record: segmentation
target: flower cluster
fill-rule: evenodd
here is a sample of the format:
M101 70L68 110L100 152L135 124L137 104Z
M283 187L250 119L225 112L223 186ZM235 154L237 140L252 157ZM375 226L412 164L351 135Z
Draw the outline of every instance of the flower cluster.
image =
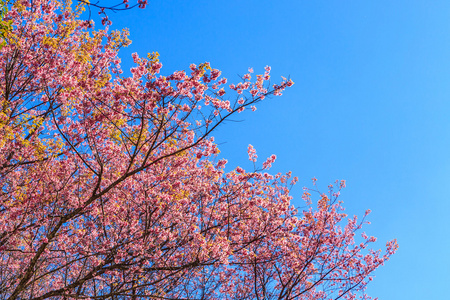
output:
M299 299L352 298L357 291L363 291L370 274L393 254L397 247L395 241L389 242L385 255L365 249L375 238L364 236L363 244L356 244L353 238L362 225L354 218L347 221L336 191L326 196L320 194L316 207L309 205L300 212L291 205L290 187L298 181L291 173L271 175L260 170L247 171L240 167L225 173L226 160L217 160L218 148L210 134L232 115L256 104L269 95L278 95L293 82L284 78L279 85L269 86L269 67L251 83L252 69L239 83L226 86L227 80L207 63L190 66L190 71L180 71L164 76L157 52L143 58L133 53L134 66L129 77L123 76L117 54L121 47L128 44L127 32L96 31L78 17L83 9L80 5L73 12L70 7L56 0L21 0L11 5L3 18L12 28L4 34L6 43L0 50L0 78L2 93L0 103L0 296L10 299L102 299L113 298L218 299L295 298ZM248 151L249 159L256 164L256 150L249 144ZM273 154L262 165L267 170L276 158ZM343 189L345 182L338 182L330 191ZM305 190L305 199L312 203L311 190ZM148 1L138 1L139 6L144 8Z

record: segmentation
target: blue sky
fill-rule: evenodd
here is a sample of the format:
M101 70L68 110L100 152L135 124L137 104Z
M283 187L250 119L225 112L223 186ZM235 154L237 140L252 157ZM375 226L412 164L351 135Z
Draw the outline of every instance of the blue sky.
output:
M123 68L131 67L131 53L159 52L164 74L188 68L189 64L208 61L233 83L252 66L257 74L268 64L272 67L272 78L275 82L281 76L290 76L296 83L283 96L262 101L256 111L241 114L220 128L214 135L231 167L239 165L251 169L246 150L249 143L255 147L261 160L274 153L278 158L271 172L292 172L301 179L294 191L294 204L302 205L300 197L303 186L311 186L311 178L316 177L323 190L336 179L345 179L348 187L341 193L348 215L362 215L368 207L372 210L366 232L379 238L374 247L382 247L387 240L397 238L400 248L388 263L377 271L375 280L369 285L368 294L383 300L447 299L450 279L450 83L450 1L322 1L290 0L166 1L150 1L148 8L110 15L114 28L130 27L133 44L120 53Z

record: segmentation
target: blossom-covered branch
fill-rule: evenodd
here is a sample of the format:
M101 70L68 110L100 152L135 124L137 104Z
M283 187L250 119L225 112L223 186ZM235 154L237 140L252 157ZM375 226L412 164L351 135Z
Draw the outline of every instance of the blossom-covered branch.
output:
M287 78L274 85L269 85L270 71L269 66L252 81L253 69L244 75L240 83L229 84L219 71L206 62L163 76L158 53L150 53L145 58L133 53L134 66L129 77L123 75L118 54L120 48L129 45L128 31L92 30L89 23L78 19L84 7L80 5L73 10L68 3L52 0L21 0L11 5L3 18L12 27L3 34L6 42L0 50L0 254L0 299L104 299L108 298L195 299L320 299L327 297L352 299L357 292L363 292L371 273L396 251L395 241L388 243L384 253L365 249L375 238L363 235L361 244L355 243L354 236L364 223L352 218L342 225L346 218L336 191L325 196L319 193L316 205L312 205L310 190L305 191L306 209L299 211L291 205L290 187L297 181L289 174L266 174L276 157L271 155L261 166L257 165L256 149L249 146L249 157L256 166L249 172L240 167L225 173L226 160L217 158L219 150L211 134L229 118L272 96L278 96L294 83Z

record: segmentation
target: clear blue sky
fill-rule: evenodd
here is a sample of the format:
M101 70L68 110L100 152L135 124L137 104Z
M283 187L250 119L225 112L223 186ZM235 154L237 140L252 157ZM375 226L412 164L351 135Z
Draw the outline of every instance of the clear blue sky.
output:
M368 207L372 210L366 232L379 238L376 247L382 247L387 240L397 238L400 248L388 263L377 271L375 279L368 288L369 295L384 300L449 299L448 288L450 281L450 1L346 1L290 0L166 1L149 1L149 8L111 15L114 28L130 27L133 44L121 53L124 68L131 67L130 53L159 51L164 74L207 61L231 81L238 81L237 73L243 75L250 66L258 73L267 65L272 66L272 79L290 76L296 83L283 96L270 99L260 104L257 111L240 114L236 119L243 122L229 122L214 134L224 156L232 167L238 165L250 168L246 151L248 144L254 145L261 159L275 153L278 158L271 172L290 171L301 179L293 193L296 204L301 205L301 186L311 186L310 178L315 177L322 188L337 179L345 179L348 185L341 195L348 214L362 215Z

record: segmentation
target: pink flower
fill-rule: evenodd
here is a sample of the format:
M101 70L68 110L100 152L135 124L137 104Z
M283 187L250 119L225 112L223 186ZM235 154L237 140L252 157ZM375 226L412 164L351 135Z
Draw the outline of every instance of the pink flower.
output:
M249 160L255 162L256 162L257 158L256 151L252 145L250 144L249 144L247 153L248 151Z
M269 169L272 165L272 163L274 163L276 159L276 155L271 155L271 156L267 158L265 162L263 164L263 169Z

